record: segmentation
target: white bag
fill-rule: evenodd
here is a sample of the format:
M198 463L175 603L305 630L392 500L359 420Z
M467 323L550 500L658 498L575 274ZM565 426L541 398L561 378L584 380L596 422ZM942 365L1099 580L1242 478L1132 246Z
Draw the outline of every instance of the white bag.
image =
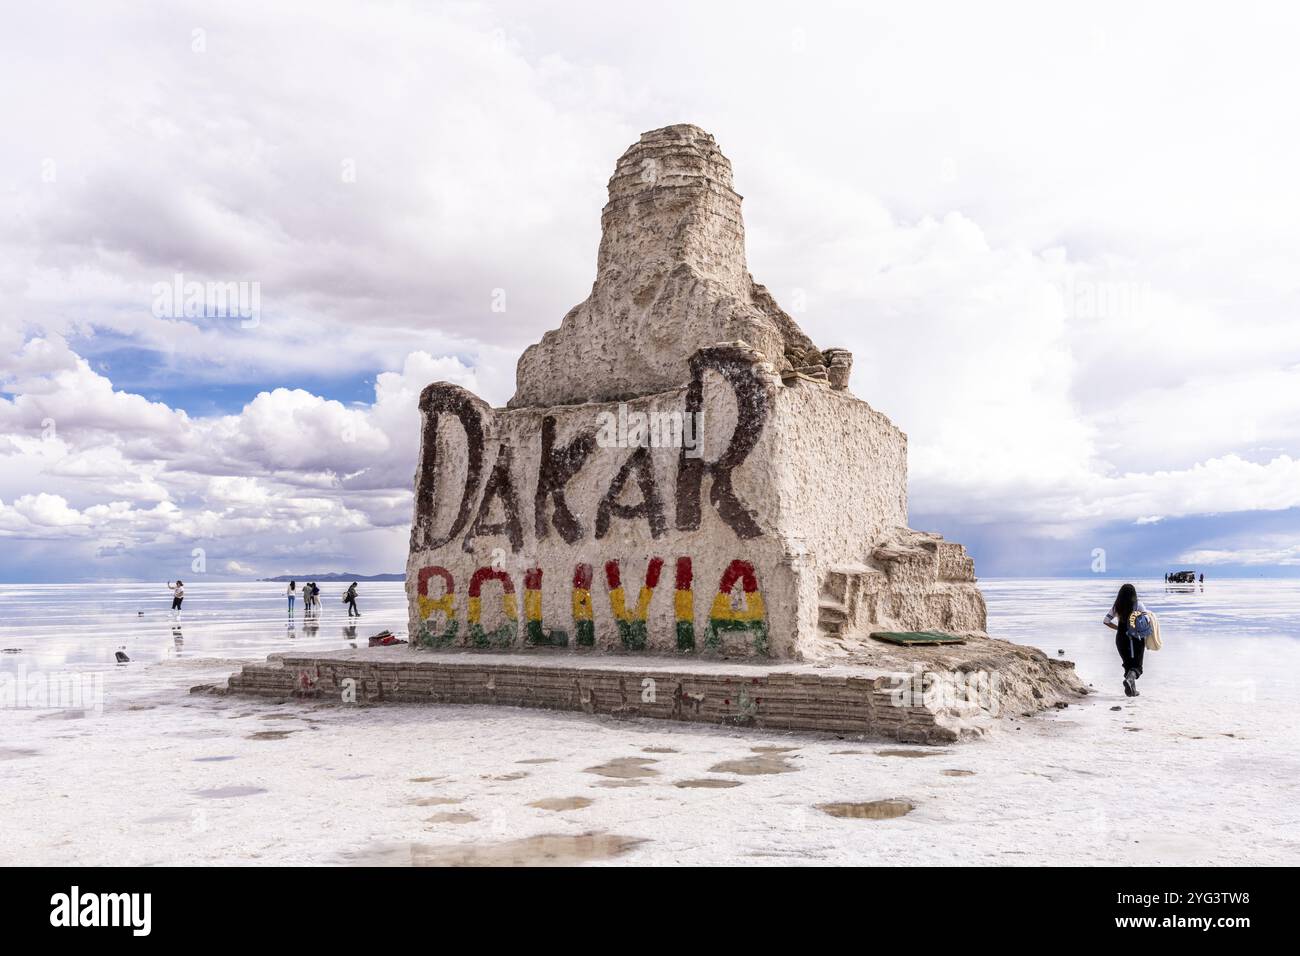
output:
M1147 650L1158 651L1162 648L1162 643L1158 618L1154 613L1148 611L1147 613L1151 619L1152 627L1151 633L1146 637L1145 646Z

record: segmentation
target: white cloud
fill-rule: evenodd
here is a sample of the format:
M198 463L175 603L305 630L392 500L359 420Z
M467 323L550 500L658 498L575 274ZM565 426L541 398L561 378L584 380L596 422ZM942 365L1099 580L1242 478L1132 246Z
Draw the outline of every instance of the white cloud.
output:
M1270 566L1293 567L1300 566L1300 543L1274 547L1225 549L1199 549L1187 551L1180 555L1179 561L1191 565L1227 565L1257 567Z
M855 351L854 390L909 432L914 510L1041 530L1300 506L1300 332L1290 251L1300 245L1300 192L1283 189L1300 160L1288 99L1293 12L1167 15L1104 2L1073 18L1027 5L999 17L962 6L877 12L804 5L798 11L671 4L634 26L605 4L385 5L179 4L164 18L123 5L24 8L0 42L0 84L32 95L4 98L0 244L0 460L0 535L92 544L107 555L172 560L199 539L227 551L214 568L365 553L387 570L400 564L418 434L415 398L429 380L455 381L502 405L512 392L516 356L587 293L607 180L615 158L644 128L695 121L716 133L744 194L752 271L796 316L817 342ZM198 280L258 282L263 309L258 324L154 315L151 288L179 273ZM185 412L157 387L256 384L237 413ZM372 401L330 399L333 383L373 376Z
M4 391L14 395L10 401L0 401L0 427L13 431L46 432L110 431L120 435L162 433L181 427L187 418L184 412L172 410L162 403L151 402L138 395L114 389L109 379L93 371L84 359L74 354L59 337L49 339L37 338L29 340L8 368L0 368Z
M15 515L26 520L31 527L38 529L50 529L54 531L64 528L82 526L90 524L87 518L68 506L68 502L62 496L43 493L33 495L25 495L14 501L10 509Z
M352 552L343 537L369 533L389 541L388 529L408 525L411 511L410 482L419 440L418 395L431 380L448 380L475 387L475 372L457 360L416 351L407 357L400 370L377 375L373 403L348 406L295 388L258 393L238 414L194 418L150 402L168 427L125 431L106 428L105 396L129 409L141 397L113 390L108 378L90 370L80 356L40 363L26 361L21 381L9 378L12 399L0 399L0 420L21 426L24 419L13 408L30 405L33 396L56 396L61 429L46 437L14 430L0 447L5 487L27 488L8 505L0 501L0 536L26 540L84 541L100 560L120 560L149 555L183 556L197 542L218 560L212 567L235 575L284 559L339 561ZM64 390L59 380L71 368L93 387ZM35 345L25 355L56 355L67 349ZM400 558L388 556L384 568L400 566Z

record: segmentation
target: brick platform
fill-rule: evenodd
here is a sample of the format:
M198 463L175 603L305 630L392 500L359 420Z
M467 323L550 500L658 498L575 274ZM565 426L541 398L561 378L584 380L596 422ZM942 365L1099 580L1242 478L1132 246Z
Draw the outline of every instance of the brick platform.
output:
M248 663L228 680L229 693L344 702L350 686L356 703L476 704L531 707L628 717L642 717L783 730L859 734L916 743L944 743L981 734L993 720L975 704L937 706L921 700L900 704L900 672L857 666L818 666L794 663L761 665L727 661L636 660L618 657L545 652L504 654L417 650L405 646L332 652L275 654L264 663Z

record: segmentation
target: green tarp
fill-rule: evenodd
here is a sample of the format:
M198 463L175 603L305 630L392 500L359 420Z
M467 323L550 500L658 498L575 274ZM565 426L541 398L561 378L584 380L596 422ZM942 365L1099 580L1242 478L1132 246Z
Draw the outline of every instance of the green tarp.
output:
M908 632L873 632L870 636L878 640L901 645L924 644L958 644L965 643L965 639L955 635L932 631L910 631Z

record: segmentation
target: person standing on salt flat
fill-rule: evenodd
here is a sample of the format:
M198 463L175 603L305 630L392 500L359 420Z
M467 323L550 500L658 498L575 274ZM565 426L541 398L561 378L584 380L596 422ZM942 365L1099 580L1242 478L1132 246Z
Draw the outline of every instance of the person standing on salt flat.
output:
M296 581L290 581L286 590L288 615L292 619L294 612L296 593Z
M184 595L183 582L178 579L174 585L170 581L166 584L172 592L173 598L171 608L173 616L179 619Z
M1117 631L1116 644L1124 670L1124 689L1126 696L1134 697L1140 695L1135 683L1142 673L1145 644L1145 638L1131 631L1130 620L1135 612L1146 613L1146 609L1138 599L1134 585L1126 583L1120 589L1112 607L1103 620L1104 625Z
M357 599L358 587L357 582L352 582L342 599L348 604L348 617L361 616L356 604Z

